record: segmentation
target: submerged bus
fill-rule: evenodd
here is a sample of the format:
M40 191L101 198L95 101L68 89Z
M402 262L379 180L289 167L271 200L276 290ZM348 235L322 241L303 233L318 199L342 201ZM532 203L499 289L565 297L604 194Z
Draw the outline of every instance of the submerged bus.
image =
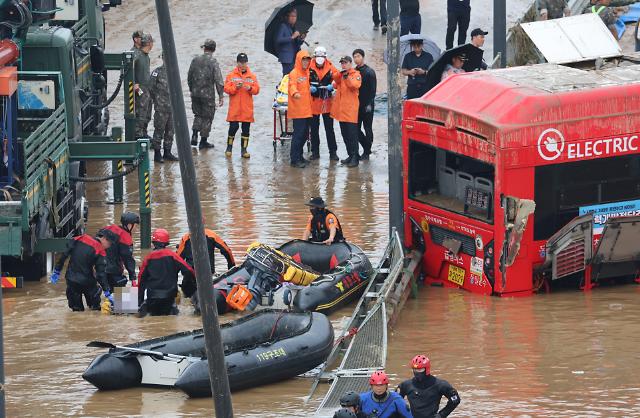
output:
M509 296L529 295L544 286L567 283L589 289L600 282L614 278L638 279L640 268L640 63L640 56L597 71L547 64L463 74L450 77L422 97L405 102L402 122L403 154L405 245L423 250L423 273L427 283L462 288L476 293Z

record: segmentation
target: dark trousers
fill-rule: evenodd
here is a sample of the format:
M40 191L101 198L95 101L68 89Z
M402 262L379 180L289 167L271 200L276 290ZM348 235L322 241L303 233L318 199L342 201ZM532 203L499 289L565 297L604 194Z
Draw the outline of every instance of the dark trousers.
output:
M328 112L327 114L322 114L322 117L326 135L328 148L331 153L335 153L337 151L337 147L333 125L333 120ZM320 115L315 115L311 118L310 125L311 148L312 154L319 154L320 138L319 132L320 130Z
M144 304L146 307L146 313L147 313L153 316L176 315L180 312L175 304L175 298L167 298L165 299L149 299L145 300Z
M372 0L373 21L376 26L380 25L385 26L387 25L387 19L386 0Z
M66 294L68 302L68 306L74 311L84 311L85 309L83 302L83 295L87 305L91 310L100 310L101 296L101 290L96 283L89 286L84 286L74 282L68 281L67 282Z
M466 43L467 32L470 21L470 9L463 12L458 11L452 12L448 12L448 18L446 38L446 50L453 48L454 35L457 27L458 31L458 45L462 45Z
M428 90L426 84L408 84L407 87L407 100L421 97L425 94L426 94Z
M250 134L250 127L251 123L249 122L237 122L233 121L235 122L230 122L228 133L229 136L234 137L236 134L241 124L241 136L248 137Z
M303 160L303 151L304 145L306 141L309 137L310 123L311 118L302 118L298 119L293 119L293 135L291 143L290 154L290 161L292 164Z
M421 33L421 14L415 15L400 15L400 29L401 31L400 36L402 36L410 33L417 34Z
M340 128L341 132L349 157L353 157L358 158L358 127L357 123L345 122L340 122Z
M372 127L374 110L372 105L370 112L366 112L364 107L359 108L358 119L358 143L362 146L363 150L363 154L370 154L372 146L373 140L373 131ZM364 133L362 130L364 127Z
M294 67L294 63L281 63L282 69L282 73L283 77L288 74L292 71Z
M107 274L107 280L110 287L110 291L113 293L113 288L116 287L125 287L127 283L127 278L125 277L121 274Z

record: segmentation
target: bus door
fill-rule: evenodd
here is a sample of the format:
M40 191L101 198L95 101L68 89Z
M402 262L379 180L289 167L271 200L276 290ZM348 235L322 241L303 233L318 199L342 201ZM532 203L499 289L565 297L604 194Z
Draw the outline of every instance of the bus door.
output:
M505 237L500 262L500 267L502 279L502 289L506 289L506 284L507 278L506 269L513 265L519 252L524 232L526 228L529 216L535 211L535 203L533 200L523 199L511 196L504 196L502 199L502 207L504 208L505 228Z

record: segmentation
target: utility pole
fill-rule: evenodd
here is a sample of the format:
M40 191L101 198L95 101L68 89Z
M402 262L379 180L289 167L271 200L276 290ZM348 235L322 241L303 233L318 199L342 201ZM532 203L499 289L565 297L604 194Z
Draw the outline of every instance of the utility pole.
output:
M505 68L507 64L506 47L506 0L494 0L494 11L493 15L494 23L494 28L493 32L494 38L494 56L500 53L500 67Z
M0 284L0 418L6 417L5 392L4 355L4 351L3 318L3 290ZM0 276L2 276L1 259L0 261Z
M387 19L388 85L387 101L388 109L388 159L389 181L389 233L395 228L402 238L403 234L403 174L401 127L402 113L402 94L399 79L399 69L400 65L399 48L400 21L399 17L400 9L398 0L387 0Z
M216 417L221 418L233 418L233 411L225 358L211 276L211 269L204 230L204 227L195 169L191 152L190 138L174 39L169 8L167 0L155 0L169 88L184 195L193 252L199 299L201 309L206 351L209 368L209 373Z

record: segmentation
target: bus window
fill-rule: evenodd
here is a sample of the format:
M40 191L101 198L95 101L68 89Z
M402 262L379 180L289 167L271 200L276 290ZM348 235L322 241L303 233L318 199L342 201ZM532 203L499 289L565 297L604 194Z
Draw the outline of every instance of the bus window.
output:
M640 199L640 155L622 156L536 167L535 172L535 194L536 210L534 218L534 240L546 240L579 214L580 207L610 203L629 201Z
M487 163L415 141L410 141L409 148L409 198L416 201L492 223L493 219L493 201L494 167Z

